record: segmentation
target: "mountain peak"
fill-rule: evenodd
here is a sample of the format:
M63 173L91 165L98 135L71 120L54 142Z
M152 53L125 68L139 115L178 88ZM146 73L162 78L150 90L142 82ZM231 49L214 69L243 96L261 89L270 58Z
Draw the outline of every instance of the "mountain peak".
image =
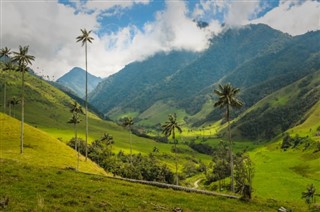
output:
M85 79L86 71L83 69L79 67L75 67L58 79L56 82L68 88L78 95L79 97L83 97L85 94ZM100 81L102 81L102 78L94 76L88 72L88 92L90 92L97 86Z

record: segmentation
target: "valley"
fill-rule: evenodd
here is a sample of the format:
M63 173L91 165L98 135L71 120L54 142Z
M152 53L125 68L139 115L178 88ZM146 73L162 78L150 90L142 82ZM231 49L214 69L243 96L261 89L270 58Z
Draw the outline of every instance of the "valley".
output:
M20 99L21 93L21 73L7 69L4 60L0 64L0 96L8 99L0 102L0 198L10 197L10 203L1 209L5 211L102 211L106 210L119 211L177 211L181 208L185 211L274 211L282 207L296 211L308 211L308 206L300 196L310 184L314 185L317 193L320 187L320 31L313 31L297 36L292 36L262 24L235 29L229 29L212 38L209 48L202 52L175 51L156 54L143 61L132 62L115 74L103 79L90 75L96 82L90 87L88 120L89 124L89 157L87 162L84 155L85 115L80 114L76 123L68 121L76 114L70 109L77 100L84 109L83 90L84 70L74 69L57 82L47 81L30 71L24 74L25 113L24 152L19 153L21 109L21 101L11 104L13 97ZM121 178L154 181L234 195L230 185L231 177L229 151L233 155L236 182L237 196L247 201L186 192L129 182ZM217 90L231 84L237 89L240 105L225 112L225 105L214 107L219 98ZM79 155L70 142L75 136L75 128L77 133ZM245 199L244 187L250 185L250 199ZM173 123L175 130L165 136L165 129L172 129ZM311 211L319 209L316 203ZM125 123L131 117L132 124Z

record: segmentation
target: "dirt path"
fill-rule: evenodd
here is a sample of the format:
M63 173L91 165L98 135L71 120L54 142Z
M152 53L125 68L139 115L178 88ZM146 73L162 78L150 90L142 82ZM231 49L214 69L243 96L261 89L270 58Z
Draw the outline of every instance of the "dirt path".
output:
M198 180L194 182L194 187L196 190L199 186L198 183L203 179L202 178L198 179Z

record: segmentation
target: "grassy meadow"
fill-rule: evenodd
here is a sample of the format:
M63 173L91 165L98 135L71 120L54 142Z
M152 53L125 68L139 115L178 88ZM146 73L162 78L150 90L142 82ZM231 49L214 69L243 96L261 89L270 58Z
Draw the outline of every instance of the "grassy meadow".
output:
M10 211L50 211L54 210L71 211L101 211L105 210L122 211L145 211L156 210L169 211L175 208L181 208L185 211L274 211L281 206L286 206L300 212L306 210L306 206L301 197L301 192L305 191L307 185L313 183L320 191L320 152L313 153L315 143L308 149L304 151L302 147L285 151L280 149L282 136L273 141L263 143L245 140L234 141L234 151L239 152L246 149L254 162L255 174L253 181L253 201L249 203L218 197L187 193L141 185L102 177L108 174L91 161L85 162L82 156L80 162L80 171L99 175L91 175L74 172L65 167L76 167L76 152L65 144L74 136L73 126L67 123L71 116L69 105L73 100L62 92L46 82L28 74L26 78L25 133L25 151L23 155L19 155L19 142L20 124L19 120L0 113L0 155L1 165L0 194L10 196L10 206L5 210ZM200 160L207 165L212 161L211 156L198 153L182 143L192 139L216 147L221 140L215 133L226 126L219 121L198 129L193 129L183 124L183 133L177 136L179 141L178 147L185 151L178 154L179 173L186 161L195 160ZM128 154L130 152L129 131L112 122L103 120L91 112L89 118L89 142L99 139L106 131L113 136L115 143L112 147L113 152L117 153L121 150ZM146 155L152 153L155 146L159 149L159 153L153 153L160 163L168 165L171 170L175 169L174 156L171 150L173 144L158 143L152 140L132 135L133 147L133 154L139 153ZM314 142L320 141L316 133L319 126L320 106L319 101L307 114L304 122L287 131L293 135L310 136ZM20 96L20 75L16 73L7 74L0 71L0 81L6 78L7 84L7 97ZM203 189L204 173L185 179L184 185L194 187L194 183L198 180L199 187ZM141 121L151 125L157 121L149 118L157 109L151 108L141 115ZM168 105L160 103L155 107L163 107L163 113L159 114L158 121L163 122L167 119L167 113L171 113ZM83 121L78 125L79 137L84 138L85 127ZM274 100L272 105L285 104L287 97L282 97ZM10 113L16 117L20 118L20 104ZM184 111L178 111L179 121L183 122ZM205 114L209 105L202 109ZM3 96L3 90L0 90L0 96ZM262 101L257 105L265 103Z

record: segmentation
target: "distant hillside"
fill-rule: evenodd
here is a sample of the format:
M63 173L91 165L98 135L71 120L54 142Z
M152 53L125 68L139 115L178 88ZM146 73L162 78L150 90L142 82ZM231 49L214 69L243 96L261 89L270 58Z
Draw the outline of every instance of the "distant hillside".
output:
M68 88L80 97L83 98L85 95L85 78L86 74L85 70L82 69L78 67L76 67L72 69L67 73L61 77L56 81L57 83L62 85L67 88ZM95 89L98 84L102 81L102 78L98 77L95 76L89 73L88 74L88 93L89 93L94 89Z
M175 51L170 53L159 53L142 62L135 62L128 65L122 70L102 81L94 91L90 94L90 103L97 107L101 112L106 113L110 111L119 109L122 110L133 109L141 112L145 110L158 100L171 93L169 91L165 91L162 96L155 96L153 95L155 91L178 72L194 61L199 57L199 54L182 51L182 52ZM146 98L141 99L142 96Z
M253 139L261 138L266 139L271 139L276 136L289 129L299 125L308 126L302 135L314 136L317 132L317 130L320 126L315 119L319 116L309 110L319 104L320 100L320 71L311 74L269 95L250 108L245 113L239 120L234 123L233 128L234 130L238 129L241 135L242 136ZM303 123L307 120L313 120L312 123L307 124ZM312 111L318 111L315 107Z

